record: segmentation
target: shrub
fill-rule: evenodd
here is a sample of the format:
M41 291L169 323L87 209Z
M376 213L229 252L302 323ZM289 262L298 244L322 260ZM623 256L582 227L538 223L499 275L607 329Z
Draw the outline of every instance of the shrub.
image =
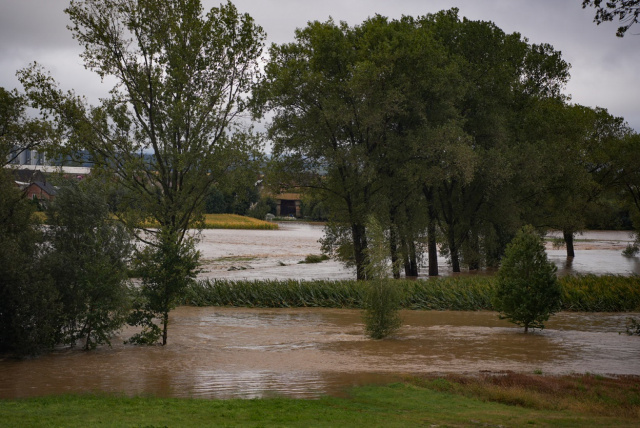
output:
M49 250L43 265L53 278L62 308L58 342L73 345L80 339L84 340L84 349L92 349L101 344L110 344L110 335L123 325L129 308L127 285L128 264L133 247L132 238L123 225L111 217L103 184L95 180L88 179L80 183L70 182L62 187L47 213L50 226L47 233Z
M304 260L299 262L299 264L309 264L320 263L329 259L329 258L330 257L325 254L319 255L315 255L311 254L306 256Z
M390 272L387 262L388 247L383 228L372 215L368 220L367 229L368 247L366 251L367 258L366 269L366 275L369 282L365 295L363 319L365 323L365 331L368 336L374 339L381 339L388 336L399 328L402 322L399 313L401 298L400 290L394 283L387 280Z
M496 291L493 300L494 308L501 313L501 317L524 327L524 332L527 333L529 328L544 328L544 321L561 308L561 290L555 274L557 269L554 264L548 261L542 239L531 226L525 226L507 247L497 277Z

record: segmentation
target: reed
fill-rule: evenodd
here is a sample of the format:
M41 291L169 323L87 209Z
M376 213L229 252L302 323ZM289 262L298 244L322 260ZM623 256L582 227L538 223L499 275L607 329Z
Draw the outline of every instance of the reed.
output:
M366 283L353 280L332 281L328 280L301 281L297 280L214 280L206 279L192 284L187 291L182 303L195 306L225 306L281 308L298 307L317 307L362 309ZM389 280L394 287L398 287L403 297L400 303L402 309L425 310L494 310L490 300L494 292L494 277L470 277L451 277L423 280ZM561 310L595 312L620 312L640 310L640 276L627 277L611 275L601 276L586 275L560 278L563 293Z
M635 275L627 277L618 275L597 276L593 275L580 275L560 278L562 293L563 309L573 311L606 312L631 311L640 310L640 276Z

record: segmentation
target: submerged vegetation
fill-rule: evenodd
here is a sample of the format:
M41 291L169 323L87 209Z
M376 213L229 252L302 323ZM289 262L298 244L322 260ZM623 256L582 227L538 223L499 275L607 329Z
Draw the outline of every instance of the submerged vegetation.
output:
M192 284L188 287L183 303L196 306L282 307L362 308L367 285L364 281L348 280L337 281L321 280L312 281L282 280L234 281L205 279ZM488 276L463 276L421 280L383 280L402 291L401 308L421 310L495 310L491 302L495 291L495 278ZM640 311L640 276L627 277L613 275L603 276L585 275L559 278L562 295L561 310L594 312Z

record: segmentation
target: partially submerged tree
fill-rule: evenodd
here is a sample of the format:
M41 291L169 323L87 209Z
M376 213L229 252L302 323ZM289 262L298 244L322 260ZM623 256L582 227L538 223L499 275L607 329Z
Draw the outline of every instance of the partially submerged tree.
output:
M365 331L372 339L382 339L390 335L400 327L402 322L399 312L401 293L397 286L389 281L390 267L388 263L389 248L388 241L384 230L374 216L370 216L367 223L367 232L369 244L366 253L367 258L366 269L367 280L364 303L365 307L363 317L365 324Z
M66 133L66 147L71 150L86 149L95 165L94 173L105 172L108 180L115 176L119 183L127 189L121 202L123 209L119 214L130 226L151 225L138 237L173 261L179 259L185 248L192 247L194 238L187 233L197 219L211 185L225 180L228 172L247 164L258 151L258 141L243 131L239 120L245 110L247 97L259 74L259 60L265 35L249 15L240 14L230 2L211 9L205 16L199 0L152 1L148 0L73 0L65 12L70 16L73 35L84 48L82 56L86 66L102 77L114 78L117 84L99 106L91 107L73 93L61 91L53 80L36 65L21 71L19 76L29 95L36 105L51 114ZM159 304L148 307L150 315L163 319L162 343L166 344L168 314L182 290L171 284L158 284L148 292L158 294L152 299ZM156 277L155 282L173 278L173 274ZM177 269L188 278L193 270Z
M530 328L544 328L544 323L549 317L560 309L561 303L561 289L556 277L556 267L553 263L548 261L541 236L535 230L532 226L525 226L507 247L497 275L497 287L493 302L494 308L500 312L500 316L516 324L523 326L526 334Z
M47 253L40 267L50 273L58 293L58 300L61 305L57 342L72 345L82 339L84 349L92 349L101 344L110 344L110 336L122 327L129 309L128 286L128 269L133 248L131 236L122 223L112 217L110 212L104 187L99 182L88 179L80 183L68 182L61 186L55 199L48 210Z

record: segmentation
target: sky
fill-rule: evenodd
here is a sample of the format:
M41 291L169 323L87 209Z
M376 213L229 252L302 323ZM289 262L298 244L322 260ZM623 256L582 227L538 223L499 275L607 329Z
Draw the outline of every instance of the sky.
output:
M591 107L604 107L613 115L623 117L636 132L640 132L640 87L638 80L640 69L640 34L640 25L631 28L624 38L615 37L616 23L607 23L597 26L593 21L594 9L581 9L581 0L308 0L234 0L239 11L249 13L267 34L267 44L293 41L295 29L303 27L311 20L325 21L331 17L337 22L344 21L353 26L376 14L398 19L403 15L420 16L455 7L459 8L459 16L475 20L491 21L507 33L519 32L532 43L548 43L561 52L564 60L571 64L571 78L564 93L571 96L571 102ZM36 61L51 73L63 89L85 95L93 104L113 86L109 81L102 82L93 72L84 69L80 55L81 49L66 27L69 22L63 11L69 0L0 0L0 87L23 90L15 75L16 71ZM218 5L220 0L201 0L206 11Z

